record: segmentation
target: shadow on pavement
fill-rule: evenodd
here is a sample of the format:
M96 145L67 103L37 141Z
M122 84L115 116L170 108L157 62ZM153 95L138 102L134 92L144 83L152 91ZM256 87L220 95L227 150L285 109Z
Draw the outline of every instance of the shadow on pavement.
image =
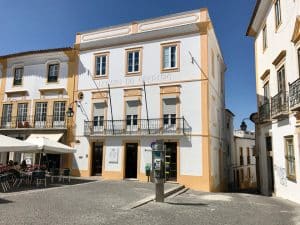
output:
M187 206L208 206L208 204L200 203L186 203L172 202L165 202L168 204L172 205Z
M0 197L0 204L4 204L11 203L13 202L5 199L1 199Z
M86 183L95 182L96 180L83 179L79 179L75 178L77 179L71 179L70 183L66 182L56 182L52 183L49 181L47 181L47 183L46 187L42 185L39 185L38 187L34 184L29 184L21 183L23 184L19 187L13 187L11 183L11 187L7 192L3 192L3 191L0 187L0 193L13 193L17 192L33 190L42 189L46 189L58 187L69 186ZM0 200L1 202L1 198Z

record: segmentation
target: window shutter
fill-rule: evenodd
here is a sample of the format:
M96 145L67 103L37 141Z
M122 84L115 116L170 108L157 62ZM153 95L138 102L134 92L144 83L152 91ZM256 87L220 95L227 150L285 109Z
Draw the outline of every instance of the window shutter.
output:
M103 102L101 103L94 103L94 116L104 116L105 103Z
M163 99L163 114L176 114L176 100L178 99L174 98L165 98L167 99Z
M138 100L134 100L132 101L126 101L126 115L138 115L138 108L139 102Z

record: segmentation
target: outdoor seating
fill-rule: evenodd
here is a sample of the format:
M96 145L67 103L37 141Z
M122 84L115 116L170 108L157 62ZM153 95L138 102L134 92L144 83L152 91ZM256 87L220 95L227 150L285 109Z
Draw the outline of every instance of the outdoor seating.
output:
M56 169L52 169L51 174L51 183L53 183L55 178L56 178L60 179L58 180L61 181L61 177L60 172L58 168L54 168Z
M71 170L69 168L65 168L64 170L63 168L62 179L63 183L66 178L70 184L71 172Z
M45 171L37 170L35 171L33 171L32 174L32 178L34 182L35 182L37 187L39 187L40 184L44 184L45 188L47 187L46 184L46 175Z
M9 178L8 174L0 174L0 180L1 186L4 192L6 192L10 189Z

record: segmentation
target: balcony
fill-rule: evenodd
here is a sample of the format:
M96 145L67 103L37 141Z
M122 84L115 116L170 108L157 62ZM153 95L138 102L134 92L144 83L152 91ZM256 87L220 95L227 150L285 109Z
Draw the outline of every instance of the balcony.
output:
M87 136L142 136L171 135L190 135L192 128L184 118L173 118L169 121L166 121L166 119L161 118L159 119L137 119L130 122L126 120L117 120L89 121L85 121L84 128L84 135Z
M268 99L265 103L260 106L259 107L259 122L262 123L269 122L270 120L270 104Z
M4 117L0 118L1 123L0 126L0 130L19 129L66 129L67 127L66 117L47 116L43 117L27 116L26 118L22 117Z
M274 119L276 119L287 116L289 112L288 95L286 92L279 92L278 94L273 97L272 96L271 103L271 117Z
M294 83L289 84L289 88L290 104L290 109L293 111L300 111L300 78L293 82Z

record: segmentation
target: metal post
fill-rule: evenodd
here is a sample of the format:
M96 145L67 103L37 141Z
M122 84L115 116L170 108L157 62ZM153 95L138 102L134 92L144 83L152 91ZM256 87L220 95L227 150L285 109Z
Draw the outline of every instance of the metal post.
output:
M113 134L114 136L114 123L113 114L112 105L111 96L110 85L108 84L109 95L110 103L111 116L112 122L112 126Z
M184 126L185 128L184 120L184 116L182 117L183 123L183 134L185 134L185 131Z
M165 153L164 144L163 140L157 140L153 148L152 149L152 157L153 165L152 167L154 171L155 191L155 198L156 202L164 202L164 185L165 165Z
M148 109L147 100L146 90L145 86L145 82L143 82L144 90L145 95L143 96L145 96L145 100L146 110L147 120L148 132L150 135L149 121Z

